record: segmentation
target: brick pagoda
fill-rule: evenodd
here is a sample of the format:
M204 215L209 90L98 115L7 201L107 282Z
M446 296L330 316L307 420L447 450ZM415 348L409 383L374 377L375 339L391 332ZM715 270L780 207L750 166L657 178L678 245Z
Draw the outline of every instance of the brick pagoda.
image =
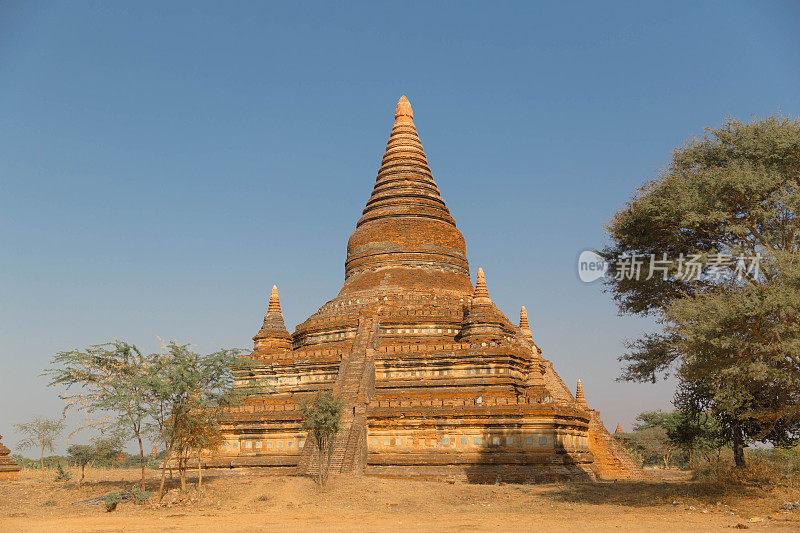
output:
M0 436L0 481L14 481L19 480L21 468L14 460L9 457L10 450L1 443L2 436Z
M284 324L277 287L273 287L263 325L254 338L253 356L260 364L248 375L241 375L237 386L246 387L252 378L268 382L275 391L229 411L224 428L225 442L207 460L211 467L260 467L276 472L311 473L318 468L314 446L301 427L299 403L320 390L333 390L345 405L341 429L336 438L331 468L334 472L479 481L533 481L632 477L640 472L618 446L594 410L588 407L580 382L574 397L535 343L524 306L517 326L493 304L483 270L478 269L473 287L464 240L435 183L413 121L413 111L405 96L397 103L394 123L371 196L348 242L344 283L337 297L325 304L290 334Z

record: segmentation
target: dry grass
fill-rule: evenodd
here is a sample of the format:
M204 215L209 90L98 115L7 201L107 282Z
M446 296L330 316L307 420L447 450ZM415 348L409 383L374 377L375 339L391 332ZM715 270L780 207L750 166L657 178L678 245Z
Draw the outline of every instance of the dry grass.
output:
M783 462L771 456L753 454L748 457L747 466L743 468L736 468L730 461L725 461L716 469L706 472L701 471L699 477L725 485L734 485L757 486L765 488L776 487L787 487L792 488L798 486L797 471L796 465L789 462Z
M592 484L476 485L368 478L336 477L324 491L305 478L234 475L210 477L202 493L193 490L182 497L174 488L162 502L138 506L126 501L114 513L106 513L102 505L84 503L114 491L125 489L138 480L138 469L92 469L81 487L74 482L54 483L49 475L43 481L38 471L24 471L22 481L0 484L0 530L27 531L109 531L113 530L142 531L170 529L178 531L218 530L237 531L288 529L337 531L398 529L436 531L490 530L589 531L637 531L648 530L697 531L727 530L741 523L753 529L800 531L800 511L781 511L782 503L800 499L799 490L785 487L765 488L748 484L726 485L682 479L673 473L662 480ZM147 470L148 484L152 490L157 486L159 471ZM754 516L764 521L749 522Z

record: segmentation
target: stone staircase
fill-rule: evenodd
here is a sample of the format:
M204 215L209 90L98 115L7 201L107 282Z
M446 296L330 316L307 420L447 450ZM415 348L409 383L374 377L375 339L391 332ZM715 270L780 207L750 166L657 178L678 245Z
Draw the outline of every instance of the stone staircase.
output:
M375 369L374 356L377 345L378 317L363 315L359 317L359 324L352 349L341 361L333 392L342 402L342 413L339 431L334 440L329 472L362 474L366 463L367 451L367 407L374 392L375 378ZM317 447L312 438L308 438L297 470L299 474L313 475L319 472Z
M592 468L599 479L607 480L626 479L640 479L646 477L645 473L632 457L626 452L622 446L605 427L597 410L591 410L591 418L589 426L589 447L594 456L594 461Z

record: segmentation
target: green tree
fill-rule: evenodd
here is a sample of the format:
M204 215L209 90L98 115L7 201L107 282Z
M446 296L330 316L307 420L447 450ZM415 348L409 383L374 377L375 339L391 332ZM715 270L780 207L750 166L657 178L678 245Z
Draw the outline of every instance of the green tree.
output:
M188 346L170 342L162 353L152 355L152 362L148 371L148 403L155 433L165 445L165 458L162 464L162 470L159 497L163 496L166 468L173 462L178 466L182 490L186 489L185 478L187 462L192 451L217 442L220 429L219 421L227 407L245 398L252 390L234 389L235 372L244 368L249 364L248 360L239 356L243 350L225 349L205 355L190 350Z
M193 450L197 459L198 480L197 487L199 491L202 487L202 454L205 449L214 449L222 443L221 422L225 408L235 402L235 392L224 401L215 400L207 402L204 407L193 411L192 417L186 427L185 444L181 449L181 457L185 466L188 461Z
M668 432L670 440L683 450L687 457L691 469L696 468L696 455L699 453L709 459L711 454L716 454L718 463L720 450L727 444L732 441L718 421L707 409L709 392L697 390L698 383L682 381L679 385L673 402L677 409L673 414Z
M600 253L610 264L606 285L622 313L654 316L663 328L628 344L629 351L620 358L626 365L621 379L647 381L675 371L684 387L694 391L695 403L718 422L721 436L733 445L736 466L744 466L744 447L752 441L767 441L779 446L794 443L800 431L800 218L800 121L789 117L774 116L748 123L733 120L676 150L668 168L642 187L624 209L615 214L607 229L612 243ZM636 260L648 259L642 272L636 276ZM658 271L648 271L649 264L658 265Z
M76 466L80 468L80 477L78 482L79 486L85 478L85 468L94 458L93 448L92 445L84 444L72 444L67 449L67 453L70 459L74 462Z
M81 484L85 477L85 467L94 461L110 461L117 457L121 451L123 446L122 439L118 436L102 438L95 439L90 445L82 444L76 444L72 445L67 448L67 454L75 463L79 467L81 472L78 484Z
M36 417L32 420L22 424L14 424L15 430L23 435L23 439L18 444L19 449L40 449L40 463L42 474L44 473L44 456L45 450L54 451L55 441L63 432L65 425L63 417L59 419L53 418Z
M668 457L672 457L676 452L680 452L689 464L690 468L695 468L695 457L697 453L706 453L710 451L717 450L722 446L718 427L714 419L706 413L690 410L678 410L667 412L660 410L640 413L637 417L633 435L649 432L657 432L661 437L663 448ZM668 467L669 459L665 455L664 466Z
M312 441L305 443L316 447L319 467L317 477L317 484L324 486L327 480L335 438L340 426L342 411L342 402L329 391L320 392L312 399L301 404L301 412L304 429L308 430Z
M98 428L104 431L121 429L135 437L138 443L141 473L140 486L144 491L145 475L145 457L142 439L148 412L146 407L148 365L150 360L134 345L118 340L114 342L91 346L83 350L74 350L59 352L50 363L54 366L44 371L51 379L49 386L64 387L60 396L66 403L65 412L76 408L88 415L98 415L95 419L86 418L84 427Z
M661 427L637 427L632 432L615 435L615 438L623 442L625 448L638 458L643 465L648 465L661 464L665 468L669 468L671 460L676 450L673 444L670 442L665 429Z

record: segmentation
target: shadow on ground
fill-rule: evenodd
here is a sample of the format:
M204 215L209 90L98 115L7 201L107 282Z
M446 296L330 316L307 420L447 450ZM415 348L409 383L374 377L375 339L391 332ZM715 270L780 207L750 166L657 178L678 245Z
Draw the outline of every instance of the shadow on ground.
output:
M73 503L76 505L91 503L96 503L97 500L113 492L122 491L139 486L139 480L93 480L91 481L84 481L79 487L76 483L64 486L64 488L80 488L94 492L99 490L101 495L85 500L81 500ZM160 485L160 480L147 479L145 483L145 491L157 492ZM180 488L180 483L179 479L172 479L166 478L164 489L165 493L171 489L176 489ZM190 484L187 478L187 489L191 489L195 487L194 483Z
M698 482L672 482L620 481L611 483L574 483L555 486L546 493L554 499L572 503L579 503L600 505L613 504L637 507L659 506L688 498L707 502L712 504L724 497L734 496L739 497L757 496L762 492L755 487L737 486Z

